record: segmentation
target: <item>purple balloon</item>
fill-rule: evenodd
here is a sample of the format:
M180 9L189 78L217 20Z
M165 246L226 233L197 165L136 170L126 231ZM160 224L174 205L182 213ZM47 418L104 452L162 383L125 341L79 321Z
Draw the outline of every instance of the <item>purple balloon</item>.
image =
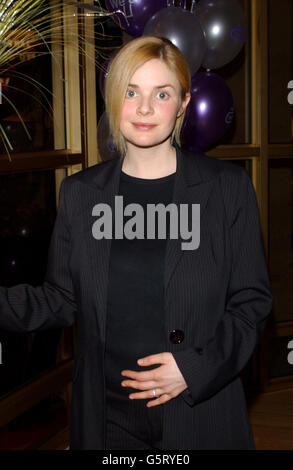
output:
M106 7L109 12L118 12L113 16L113 20L124 30L129 34L137 37L142 35L145 25L150 17L163 8L167 7L167 0L106 0Z
M230 90L225 81L219 75L209 72L201 72L194 75L191 80L191 98L182 128L181 137L182 143L182 147L191 151L206 150L215 144L221 139L228 129L233 119L234 113L233 98Z

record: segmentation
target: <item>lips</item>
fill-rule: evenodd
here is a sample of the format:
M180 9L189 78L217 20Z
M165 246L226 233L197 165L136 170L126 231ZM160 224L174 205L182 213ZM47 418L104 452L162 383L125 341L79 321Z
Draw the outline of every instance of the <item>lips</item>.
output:
M133 123L134 127L135 127L140 130L149 130L155 127L157 125L153 125L144 123Z

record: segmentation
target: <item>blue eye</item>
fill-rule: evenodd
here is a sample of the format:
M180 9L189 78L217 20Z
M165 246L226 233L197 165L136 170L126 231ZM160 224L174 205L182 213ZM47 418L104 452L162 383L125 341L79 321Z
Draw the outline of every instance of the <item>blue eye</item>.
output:
M136 92L133 90L127 90L126 95L126 96L130 98L134 97Z
M161 92L163 91L159 92L157 96L159 96L160 99L164 99L168 98L169 95L165 92ZM162 96L163 94L163 98Z

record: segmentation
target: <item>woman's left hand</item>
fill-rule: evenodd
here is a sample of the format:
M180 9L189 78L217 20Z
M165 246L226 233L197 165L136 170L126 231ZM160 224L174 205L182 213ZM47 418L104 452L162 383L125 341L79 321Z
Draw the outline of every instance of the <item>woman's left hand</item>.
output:
M138 364L142 366L148 366L156 364L162 364L161 366L151 370L138 372L129 370L123 370L120 374L134 380L124 380L120 385L125 384L125 386L144 391L140 393L132 393L128 398L139 399L143 399L154 398L153 391L154 389L156 392L156 398L148 402L146 406L150 407L162 404L178 396L183 391L188 388L184 378L179 369L172 353L167 352L151 355L143 358L143 363L138 360Z

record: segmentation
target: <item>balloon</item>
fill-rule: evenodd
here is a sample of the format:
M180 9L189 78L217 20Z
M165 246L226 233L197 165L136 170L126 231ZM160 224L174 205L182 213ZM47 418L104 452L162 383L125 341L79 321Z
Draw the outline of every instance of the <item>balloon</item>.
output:
M203 60L202 67L208 69L216 69L225 65L234 59L243 47L247 34L246 19L242 8L236 0L200 0L193 13L199 21L204 32L207 45L207 50Z
M147 23L144 30L144 35L150 35L168 38L175 46L177 46L184 55L189 65L191 75L194 75L200 67L206 50L206 45L203 32L199 22L195 16L188 11L178 7L169 7L161 10L151 17Z
M98 124L97 129L97 134L98 150L101 157L103 161L107 161L114 158L118 158L120 155L113 143L112 136L111 138L109 127L108 120L106 112L104 112L101 117Z
M161 9L167 7L167 0L106 0L106 7L109 12L118 12L113 16L113 20L123 29L129 34L133 36L141 36L146 23L151 16Z
M225 81L219 75L209 72L200 72L193 76L191 80L191 99L188 106L181 133L182 147L191 151L196 151L199 149L207 149L219 141L229 128L234 115L233 98L230 90Z

